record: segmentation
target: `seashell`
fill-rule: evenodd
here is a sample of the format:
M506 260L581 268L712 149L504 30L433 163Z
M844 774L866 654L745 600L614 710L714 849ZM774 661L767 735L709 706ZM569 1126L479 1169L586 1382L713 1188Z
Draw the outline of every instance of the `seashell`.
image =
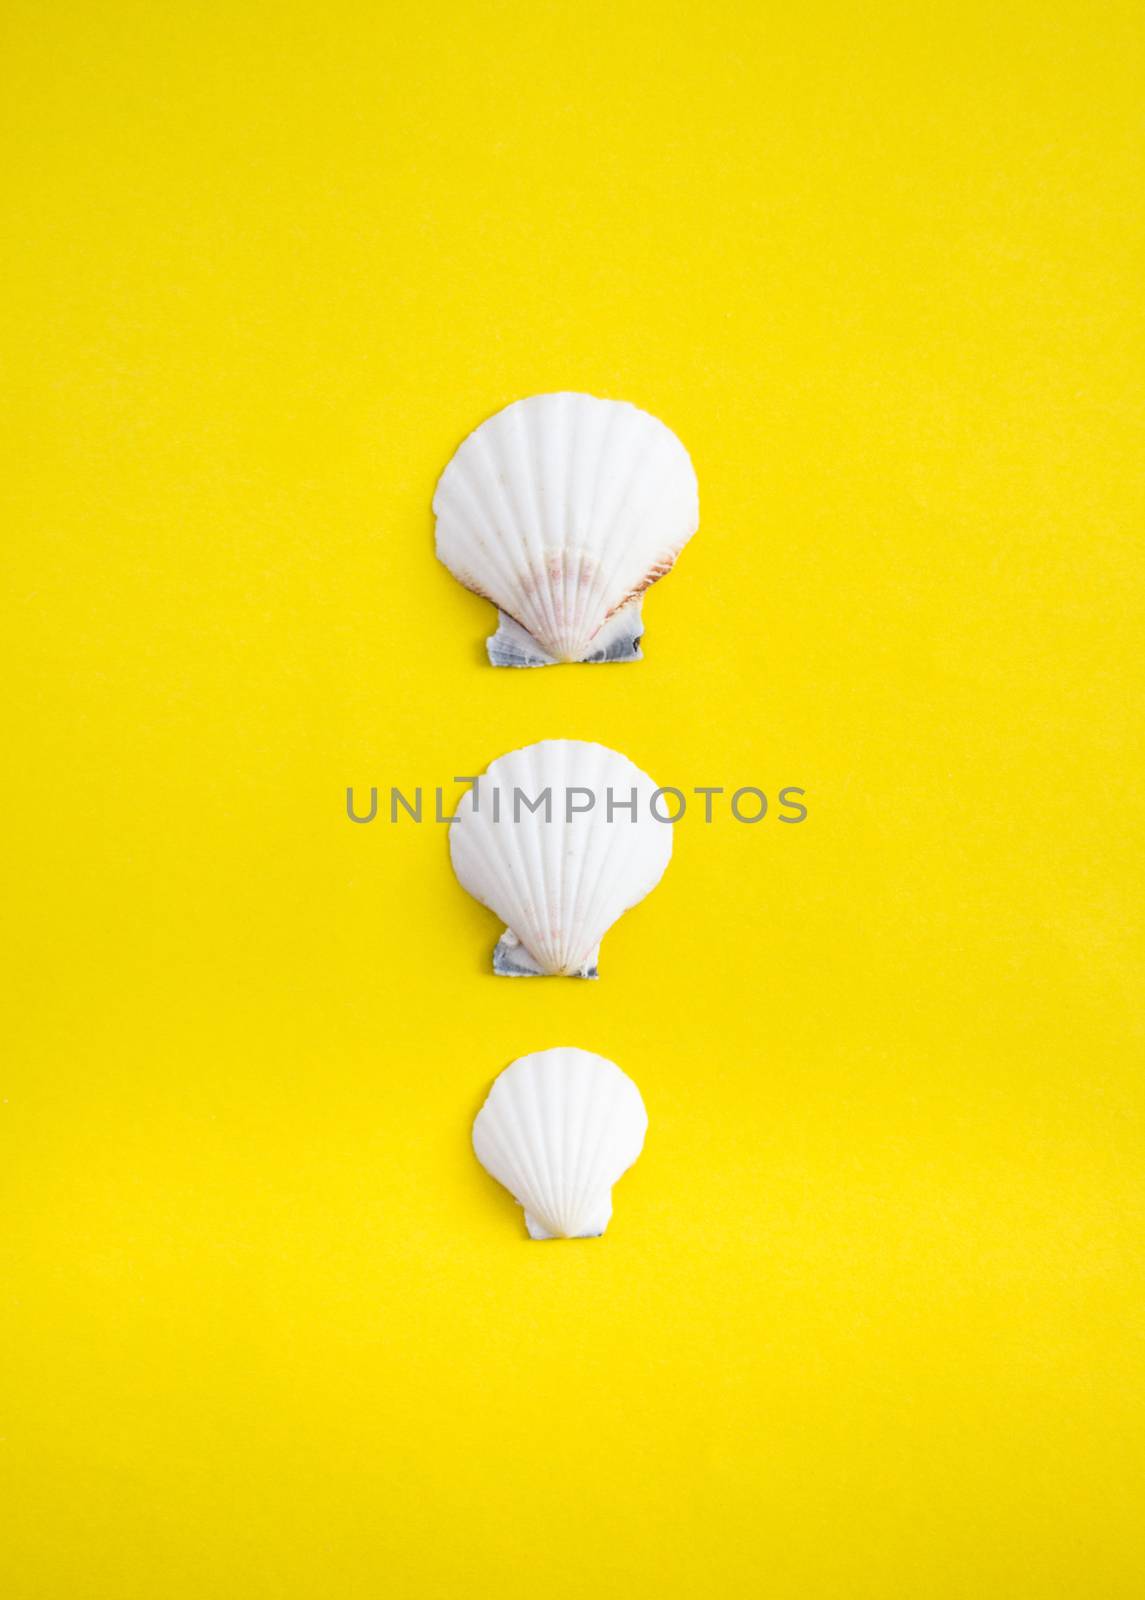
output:
M627 758L599 744L550 739L495 759L459 803L449 829L451 859L456 876L469 893L501 917L507 926L494 952L494 972L507 976L556 975L596 978L600 940L622 913L645 897L661 878L672 852L672 826L655 818L650 805L657 791L653 781Z
M473 1125L473 1146L479 1162L521 1203L531 1239L596 1237L604 1233L612 1214L611 1188L642 1151L648 1118L636 1084L610 1060L578 1048L556 1048L520 1057L499 1075Z
M669 571L698 524L698 485L687 451L667 425L632 404L575 393L554 393L518 400L484 422L461 444L441 476L434 497L437 556L463 585L497 605L500 625L486 646L495 667L640 659L643 591Z

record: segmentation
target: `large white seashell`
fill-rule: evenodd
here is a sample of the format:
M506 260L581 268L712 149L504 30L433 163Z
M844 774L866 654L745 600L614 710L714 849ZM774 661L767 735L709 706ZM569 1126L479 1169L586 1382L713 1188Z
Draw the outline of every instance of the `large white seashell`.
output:
M556 740L531 745L495 760L459 803L448 833L454 872L468 892L499 915L508 925L494 952L494 971L505 976L555 975L596 977L599 945L606 930L655 886L666 868L672 849L672 825L656 819L650 806L657 790L652 780L625 757L599 744Z
M479 1161L523 1205L528 1232L533 1239L593 1237L603 1234L612 1215L611 1187L641 1154L648 1118L637 1085L610 1060L578 1048L556 1048L521 1057L504 1070L495 1081L473 1127L473 1145Z
M639 659L642 593L669 570L698 525L698 486L688 453L669 427L632 404L575 393L554 393L519 400L485 421L462 443L441 476L434 497L437 556L465 586L497 604L500 627L487 643L489 658L497 667Z

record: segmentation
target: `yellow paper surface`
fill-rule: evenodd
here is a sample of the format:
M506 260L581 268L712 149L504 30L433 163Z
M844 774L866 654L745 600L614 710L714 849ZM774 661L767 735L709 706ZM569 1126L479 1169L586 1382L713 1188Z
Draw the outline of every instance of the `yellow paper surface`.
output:
M6 900L0 1589L13 1600L535 1600L741 1600L1118 1600L1142 1594L1140 965L1141 95L1145 17L1136 3L705 4L15 3L5 53L7 219L4 518L12 600L5 632ZM429 499L459 438L510 399L558 387L635 400L679 432L700 474L702 530L645 605L647 659L640 666L495 673L481 655L494 614L434 561ZM452 879L443 827L348 823L344 787L432 787L546 735L601 740L668 784L806 788L805 824L683 821L663 885L604 939L600 983L495 981L488 960L500 927ZM516 1055L560 1042L604 1052L640 1084L651 1132L601 1241L539 1246L469 1151L469 1125L493 1076Z

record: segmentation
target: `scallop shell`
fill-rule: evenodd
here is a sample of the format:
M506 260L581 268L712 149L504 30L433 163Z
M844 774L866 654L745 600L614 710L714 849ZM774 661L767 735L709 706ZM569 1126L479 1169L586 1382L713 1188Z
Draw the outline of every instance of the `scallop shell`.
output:
M575 393L554 393L519 400L485 421L462 443L441 476L434 497L437 556L463 585L497 605L500 625L486 647L495 666L537 666L557 663L640 659L641 602L644 591L667 572L698 525L698 486L688 452L667 425L632 404Z
M596 977L600 940L611 925L657 885L672 852L672 826L655 818L650 805L657 791L653 781L627 758L599 744L551 739L497 758L459 803L448 833L454 871L466 890L508 924L494 952L494 972L507 976L554 975Z
M605 1231L612 1214L611 1187L641 1154L648 1117L636 1084L610 1060L578 1048L555 1048L518 1058L498 1076L473 1126L473 1146L479 1162L522 1204L529 1236L535 1240L600 1236Z

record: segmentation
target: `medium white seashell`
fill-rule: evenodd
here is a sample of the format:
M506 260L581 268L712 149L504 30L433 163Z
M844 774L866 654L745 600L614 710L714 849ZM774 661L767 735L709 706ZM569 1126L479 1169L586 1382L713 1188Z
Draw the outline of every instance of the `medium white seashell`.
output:
M560 975L596 978L600 940L611 925L656 886L672 854L672 826L652 815L653 781L627 758L598 744L553 739L532 745L495 760L459 803L448 833L453 868L462 885L508 925L494 952L494 972L508 976Z
M534 1239L593 1237L603 1234L612 1215L611 1187L641 1154L648 1117L636 1084L610 1060L578 1048L556 1048L520 1057L499 1075L473 1125L473 1146L479 1161L522 1205L529 1234Z
M575 393L555 393L519 400L485 421L460 446L442 474L433 499L438 557L466 587L496 603L500 625L487 644L490 661L499 667L639 659L642 593L669 570L698 525L698 486L688 453L669 427L632 404Z

